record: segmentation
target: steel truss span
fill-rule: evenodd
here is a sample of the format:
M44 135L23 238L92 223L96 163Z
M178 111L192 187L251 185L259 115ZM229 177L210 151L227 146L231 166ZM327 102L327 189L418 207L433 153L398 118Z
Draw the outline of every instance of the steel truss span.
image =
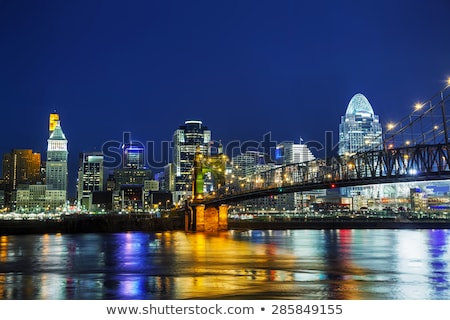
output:
M344 187L391 183L450 179L448 126L450 120L447 116L450 112L450 105L449 84L427 101L416 105L412 113L396 123L388 124L388 130L383 134L382 145L375 146L371 151L359 152L350 155L338 156L306 162L275 167L270 170L232 181L228 181L219 187L213 196L207 195L203 202L207 204L231 204L246 200L279 194L297 192Z

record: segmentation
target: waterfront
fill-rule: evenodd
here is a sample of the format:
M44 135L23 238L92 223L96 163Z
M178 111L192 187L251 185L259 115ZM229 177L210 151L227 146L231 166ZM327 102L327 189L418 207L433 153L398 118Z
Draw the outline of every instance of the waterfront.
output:
M217 233L186 233L182 231L67 234L13 235L0 237L0 299L81 299L85 300L112 299L287 299L450 299L450 229L401 230L395 229L337 229L333 230L233 230Z

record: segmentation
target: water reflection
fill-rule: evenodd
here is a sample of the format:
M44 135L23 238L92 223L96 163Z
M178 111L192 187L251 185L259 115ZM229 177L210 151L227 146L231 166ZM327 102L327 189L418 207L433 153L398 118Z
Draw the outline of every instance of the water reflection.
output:
M442 296L446 296L450 289L449 286L449 280L448 275L449 269L448 264L450 257L448 247L448 235L446 230L430 230L428 235L429 237L428 245L429 251L429 264L430 272L429 277L432 288L430 298L434 299L438 299Z
M135 232L107 234L0 236L0 299L241 299L449 299L449 230L343 230L306 230L262 231L256 230L223 232L215 234L174 232L152 233Z

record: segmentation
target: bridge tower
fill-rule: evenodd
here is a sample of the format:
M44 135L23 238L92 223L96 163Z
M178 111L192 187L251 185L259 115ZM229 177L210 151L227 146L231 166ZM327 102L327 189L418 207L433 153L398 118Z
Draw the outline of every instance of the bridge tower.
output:
M223 152L220 144L217 155L205 155L201 152L200 147L196 147L196 152L194 158L194 169L192 181L193 185L192 190L192 201L186 205L187 210L185 216L185 231L216 231L227 230L228 226L228 205L206 205L203 201L215 197L215 190L225 185L225 173L227 157ZM205 181L205 176L211 176L213 183L213 191L209 194L205 195L204 191Z

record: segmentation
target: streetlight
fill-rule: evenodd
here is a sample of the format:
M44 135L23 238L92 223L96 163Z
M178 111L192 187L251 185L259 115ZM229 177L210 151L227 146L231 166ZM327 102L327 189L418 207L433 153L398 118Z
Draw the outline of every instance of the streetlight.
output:
M416 111L418 111L422 109L424 105L425 104L420 103L416 103L414 107Z
M394 129L396 125L395 124L391 122L392 123L388 123L387 125L387 129L390 130Z

